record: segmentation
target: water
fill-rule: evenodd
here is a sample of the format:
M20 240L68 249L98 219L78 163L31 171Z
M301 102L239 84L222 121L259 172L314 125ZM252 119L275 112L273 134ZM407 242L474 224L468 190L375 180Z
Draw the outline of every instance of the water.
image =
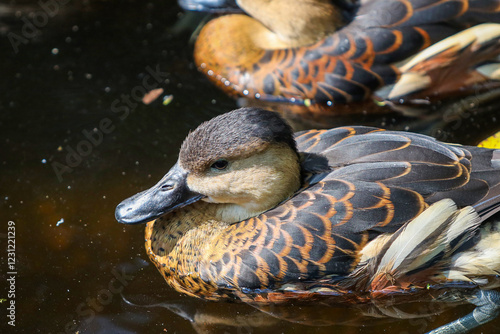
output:
M246 305L230 303L210 303L183 296L169 288L148 260L144 250L143 226L123 226L114 220L114 208L123 199L154 184L176 160L178 149L187 132L203 121L236 107L236 103L215 89L193 66L189 41L191 30L182 28L186 19L174 1L75 1L46 11L35 1L20 1L16 6L0 5L0 61L1 84L0 107L1 243L7 245L8 222L15 226L15 267L8 268L7 246L2 246L1 284L13 275L15 284L4 285L15 293L15 313L15 327L7 325L6 302L2 303L1 332L10 333L194 333L196 328L215 333L299 333L362 332L414 333L431 329L469 311L468 305L450 309L438 316L409 320L393 320L359 317L362 310L319 306L290 309L278 313L294 322L277 319ZM451 140L471 144L499 128L494 111L482 116L473 114L446 135ZM147 106L132 96L140 96L145 88L163 87L165 95L173 95L171 103L165 106L161 98ZM374 120L366 118L366 122L404 128L396 114ZM412 312L435 313L434 305L418 304L409 306ZM497 333L500 325L498 320L475 332ZM325 319L351 323L323 327ZM323 326L303 325L308 318ZM34 33L26 22L36 24Z

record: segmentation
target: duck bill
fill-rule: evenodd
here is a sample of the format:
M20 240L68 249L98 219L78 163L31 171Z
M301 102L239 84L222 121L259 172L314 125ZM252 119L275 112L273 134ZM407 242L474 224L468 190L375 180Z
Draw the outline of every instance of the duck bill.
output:
M115 217L118 222L126 224L134 224L145 223L156 219L174 210L193 203L203 198L203 195L190 191L187 185L186 180L188 173L176 163L171 169L156 185L121 202L117 207L115 211Z
M236 0L177 0L180 7L187 11L196 11L212 13L239 13L243 12L239 7L236 2Z

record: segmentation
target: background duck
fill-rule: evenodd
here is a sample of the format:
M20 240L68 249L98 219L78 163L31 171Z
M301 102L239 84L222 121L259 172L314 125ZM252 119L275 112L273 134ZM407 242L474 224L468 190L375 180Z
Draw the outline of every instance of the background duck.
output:
M492 319L499 306L499 294L489 288L495 287L500 269L500 225L489 218L500 210L500 151L482 148L445 144L423 135L364 127L347 127L328 130L312 130L296 134L277 114L260 109L244 108L213 118L190 133L182 145L177 163L155 186L122 202L116 209L116 219L123 223L147 223L146 246L150 258L171 286L189 295L210 299L234 297L253 302L283 302L292 299L312 300L318 296L349 295L348 299L364 300L386 296L391 293L426 291L430 285L440 286L460 282L470 288L479 286L484 289L469 296L472 303L483 305L481 311L489 317L470 323L475 326Z
M268 1L238 0L237 4L249 15L235 14L218 17L207 23L200 32L195 45L194 56L197 66L215 84L231 95L276 102L290 102L305 105L312 109L335 104L334 112L345 113L343 104L366 100L378 89L390 85L378 94L380 99L401 103L410 101L418 103L425 99L475 94L498 86L496 57L500 51L498 40L500 29L496 24L467 32L450 40L443 40L481 22L500 22L500 1L472 0L439 0L422 2L417 0L351 1L334 2L326 0L304 1L295 0L291 1L279 0ZM408 58L442 40L440 47L417 57L419 66L407 65ZM205 4L203 0L183 0L184 8L191 8L186 3ZM478 84L486 82L488 87L478 88ZM375 107L370 111L381 111ZM389 86L399 82L396 87Z

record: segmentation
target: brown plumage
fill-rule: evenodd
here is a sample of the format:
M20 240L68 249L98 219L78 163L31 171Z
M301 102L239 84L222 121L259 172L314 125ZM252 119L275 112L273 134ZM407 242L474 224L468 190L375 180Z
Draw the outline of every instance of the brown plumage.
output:
M469 32L466 37L459 35L455 39L469 41L460 47L454 40L442 41L441 51L427 54L420 67L408 69L404 67L404 61L430 46L479 23L488 22L500 22L500 1L478 0L389 0L355 1L357 6L338 8L338 2L331 4L327 1L270 1L241 0L237 3L252 16L233 14L215 18L206 24L197 38L194 54L196 65L216 85L229 94L267 101L305 104L312 110L323 110L322 105L335 106L332 111L347 112L341 104L366 100L379 88L398 83L402 76L406 79L395 89L388 88L380 93L381 98L399 102L427 98L440 98L477 92L477 83L494 82L498 78L491 66L499 67L495 64L482 65L500 53L499 26L491 26L487 28L495 31L488 40L478 41L482 39ZM317 20L318 6L328 6L328 9L319 10L320 15L327 16L327 20ZM299 33L290 27L300 26ZM418 71L418 76L407 75Z
M190 134L182 146L178 162L156 186L121 203L116 210L117 220L126 223L148 222L146 230L146 250L170 286L189 295L210 299L233 297L260 302L313 298L319 294L349 294L354 290L367 298L385 295L384 291L404 291L425 290L428 284L440 285L457 280L480 285L500 271L500 260L496 255L500 250L499 226L488 227L483 223L500 208L500 151L442 143L423 135L364 127L346 127L327 130L313 130L295 134L297 153L290 128L276 113L246 107L212 119ZM464 258L475 259L476 268L463 267ZM244 142L260 144L246 146Z

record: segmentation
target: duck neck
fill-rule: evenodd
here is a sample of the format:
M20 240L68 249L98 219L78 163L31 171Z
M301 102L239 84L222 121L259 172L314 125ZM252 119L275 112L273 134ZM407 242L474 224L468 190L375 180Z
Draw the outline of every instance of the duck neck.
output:
M175 248L181 245L188 245L186 237L192 238L191 231L207 225L228 226L229 224L214 220L213 210L209 204L210 203L198 202L187 207L179 209L175 211L148 223L146 229L146 242L152 241L153 245L147 246L149 250L153 250L154 256L161 257L165 256L175 251L179 251ZM195 240L190 242L195 244L199 240Z
M301 171L300 158L295 150L284 144L270 147L259 154L250 157L240 162L244 167L238 171L235 163L234 175L241 175L241 177L235 177L228 192L218 197L208 197L204 200L212 203L204 209L210 219L227 223L236 223L254 217L275 207L285 200L291 197L301 186ZM251 174L251 178L244 177Z
M200 288L196 295L205 295L209 297L217 288L211 283L200 280L200 264L209 250L213 241L229 224L211 219L209 203L199 202L191 205L187 208L180 209L147 224L145 235L147 252L151 260L162 274L169 285L181 292L195 296L192 287Z

